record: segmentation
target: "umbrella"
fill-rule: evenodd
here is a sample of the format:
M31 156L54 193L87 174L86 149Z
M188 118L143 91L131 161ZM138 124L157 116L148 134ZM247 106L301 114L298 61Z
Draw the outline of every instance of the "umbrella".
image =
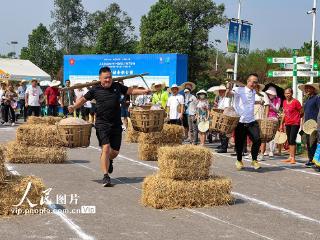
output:
M266 84L264 89L263 90L263 91L267 91L270 86L274 87L276 89L277 95L277 96L281 98L282 101L285 100L284 91L284 89L280 87L273 83L270 83Z

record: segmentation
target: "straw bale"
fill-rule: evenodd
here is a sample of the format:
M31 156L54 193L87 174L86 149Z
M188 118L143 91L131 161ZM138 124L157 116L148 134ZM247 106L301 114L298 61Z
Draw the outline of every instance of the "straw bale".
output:
M6 171L4 163L4 150L5 150L3 145L0 145L0 183L4 181L6 176Z
M168 144L163 143L153 144L143 143L139 142L138 147L138 156L140 160L147 161L157 161L158 159L158 151L160 147L169 146L173 147L174 146L179 146L176 144Z
M191 181L177 180L162 178L158 175L153 175L145 178L143 183L142 200L143 205L159 209L163 208L168 209L184 208L207 207L215 206L232 204L234 200L230 193L231 189L231 180L224 177L212 176L205 180L193 180Z
M184 180L193 179L205 179L209 176L209 172L212 162L213 156L212 152L208 149L204 147L191 145L180 145L182 146L170 147L162 147L158 149L159 175L162 177L167 178Z
M8 143L6 149L5 153L5 157L6 161L13 163L62 163L67 160L67 152L65 148L59 147L40 147L28 146L22 145L14 141Z
M140 135L140 132L134 130L132 126L131 120L129 118L128 120L128 127L126 131L126 136L125 141L128 143L138 143L138 139Z
M21 144L30 146L45 147L54 147L63 146L63 142L59 136L57 128L55 125L37 124L38 125L30 124L23 124L17 128L16 137L17 141Z
M43 124L54 125L62 119L61 117L55 117L51 116L43 117L30 116L29 118L28 116L27 123L30 124Z
M32 184L29 192L28 193L27 197L32 204L39 204L32 208L32 210L39 209L44 209L44 206L40 206L40 200L42 195L42 191L44 191L45 187L41 179L33 176L21 177L23 176L12 176L12 181L7 182L3 183L0 183L0 215L19 215L14 210L18 209L23 211L31 209L27 202L26 198L21 206L15 207L12 205L18 205L20 202L26 190L28 183L31 182Z
M169 143L182 144L183 139L185 132L184 134L184 129L182 126L170 124L164 124L163 129L161 132L143 133L140 134L139 138L139 142L147 143L150 144Z

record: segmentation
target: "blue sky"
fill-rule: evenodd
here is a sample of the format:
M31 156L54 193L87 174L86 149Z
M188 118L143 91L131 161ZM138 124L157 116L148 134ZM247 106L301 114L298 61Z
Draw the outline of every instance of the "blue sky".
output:
M312 21L312 17L305 13L312 8L313 0L242 0L242 17L247 20L253 23L251 49L279 48L282 47L297 48L301 46L303 42L311 40ZM0 29L0 53L2 54L13 50L12 46L7 45L7 42L15 40L19 42L17 49L18 51L27 44L28 34L41 22L48 26L52 21L50 15L50 11L53 7L53 0L30 0L26 1L16 0L1 0ZM116 2L133 18L133 22L136 27L137 33L139 28L141 16L147 13L150 7L157 0L119 0L115 1L103 0L83 0L83 4L87 11L103 10L106 6L112 2ZM225 51L226 47L227 29L219 28L213 28L210 34L210 40L220 39L222 42L219 48ZM226 14L229 18L237 16L237 8L238 0L216 0L215 3L224 3L226 7ZM319 42L320 36L320 18L318 13L317 20L317 31L316 38ZM320 1L318 1L318 10L320 7Z

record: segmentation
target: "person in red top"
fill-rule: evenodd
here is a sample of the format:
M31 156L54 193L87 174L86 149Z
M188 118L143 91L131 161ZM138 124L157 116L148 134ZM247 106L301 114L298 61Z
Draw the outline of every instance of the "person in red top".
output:
M293 98L293 89L291 88L287 88L284 93L286 98L283 103L283 110L284 114L281 121L280 127L280 131L284 131L283 123L285 124L287 137L288 140L290 157L286 160L283 160L283 162L287 162L292 164L296 163L295 159L296 145L296 140L298 132L299 132L302 112L303 110L301 105L299 101Z
M46 103L48 110L48 116L57 116L58 112L57 109L58 103L58 99L60 95L58 87L59 86L61 82L59 81L53 80L50 84L50 86L46 89L45 93L46 99Z

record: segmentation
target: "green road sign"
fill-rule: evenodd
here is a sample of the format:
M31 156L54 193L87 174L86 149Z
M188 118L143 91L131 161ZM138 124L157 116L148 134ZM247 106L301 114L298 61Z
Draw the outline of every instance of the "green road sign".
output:
M268 71L268 77L292 77L293 75L293 71Z
M315 77L319 77L320 75L320 71L298 71L297 74L297 76L302 77L311 77L311 76Z

